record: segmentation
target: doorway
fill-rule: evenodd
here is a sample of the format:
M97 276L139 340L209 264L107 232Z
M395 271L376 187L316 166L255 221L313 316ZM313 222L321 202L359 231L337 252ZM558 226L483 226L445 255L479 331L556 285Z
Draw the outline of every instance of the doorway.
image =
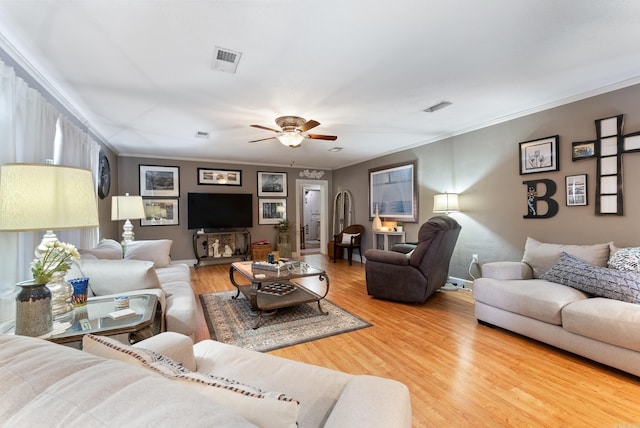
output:
M328 216L328 181L324 180L296 180L296 252L298 255L311 254L326 254L327 250Z

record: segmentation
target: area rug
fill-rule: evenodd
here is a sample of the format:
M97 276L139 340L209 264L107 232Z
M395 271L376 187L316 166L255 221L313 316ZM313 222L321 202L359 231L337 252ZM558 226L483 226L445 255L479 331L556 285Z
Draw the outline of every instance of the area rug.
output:
M280 309L273 315L263 316L259 328L253 330L256 320L256 316L251 314L250 304L242 295L237 299L231 299L237 294L237 290L200 294L203 310L211 338L218 341L258 351L264 352L364 328L371 326L371 324L326 300L321 301L322 308L329 315L322 315L318 310L317 303L308 303Z

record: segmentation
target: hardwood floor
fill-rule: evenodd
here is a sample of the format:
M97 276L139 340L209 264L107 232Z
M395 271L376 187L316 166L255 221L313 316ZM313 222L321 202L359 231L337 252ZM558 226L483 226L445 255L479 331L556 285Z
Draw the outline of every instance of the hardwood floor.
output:
M351 267L345 260L334 264L324 255L311 255L303 257L308 264L326 269L331 282L328 300L374 324L370 328L281 349L270 352L275 355L356 374L368 374L393 378L406 384L411 392L414 427L435 426L519 426L546 427L559 426L640 427L640 379L506 331L478 325L473 314L473 300L469 291L439 291L423 305L409 305L373 299L366 294L364 264L354 261ZM192 269L193 288L196 294L233 289L228 277L228 264ZM197 333L197 340L210 338L203 317Z

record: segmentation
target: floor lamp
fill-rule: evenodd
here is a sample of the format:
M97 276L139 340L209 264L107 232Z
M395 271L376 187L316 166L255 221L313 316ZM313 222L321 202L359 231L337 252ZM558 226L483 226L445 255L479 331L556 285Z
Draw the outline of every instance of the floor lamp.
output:
M118 221L125 220L122 237L123 237L122 245L124 246L129 242L134 240L133 226L130 220L146 218L142 197L140 196L131 196L127 193L123 196L112 196L112 204L111 219L114 221Z
M443 213L447 215L452 212L460 212L459 207L458 194L454 193L443 193L434 195L434 204L433 213ZM444 290L451 291L457 291L458 287L448 282L444 286L440 287Z

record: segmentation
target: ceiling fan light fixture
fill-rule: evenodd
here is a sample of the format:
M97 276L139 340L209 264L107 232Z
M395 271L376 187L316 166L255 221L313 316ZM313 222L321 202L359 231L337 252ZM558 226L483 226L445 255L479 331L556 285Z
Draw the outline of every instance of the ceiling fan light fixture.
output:
M287 131L276 137L283 145L290 147L295 147L300 145L304 139L304 137L301 133L293 131Z

